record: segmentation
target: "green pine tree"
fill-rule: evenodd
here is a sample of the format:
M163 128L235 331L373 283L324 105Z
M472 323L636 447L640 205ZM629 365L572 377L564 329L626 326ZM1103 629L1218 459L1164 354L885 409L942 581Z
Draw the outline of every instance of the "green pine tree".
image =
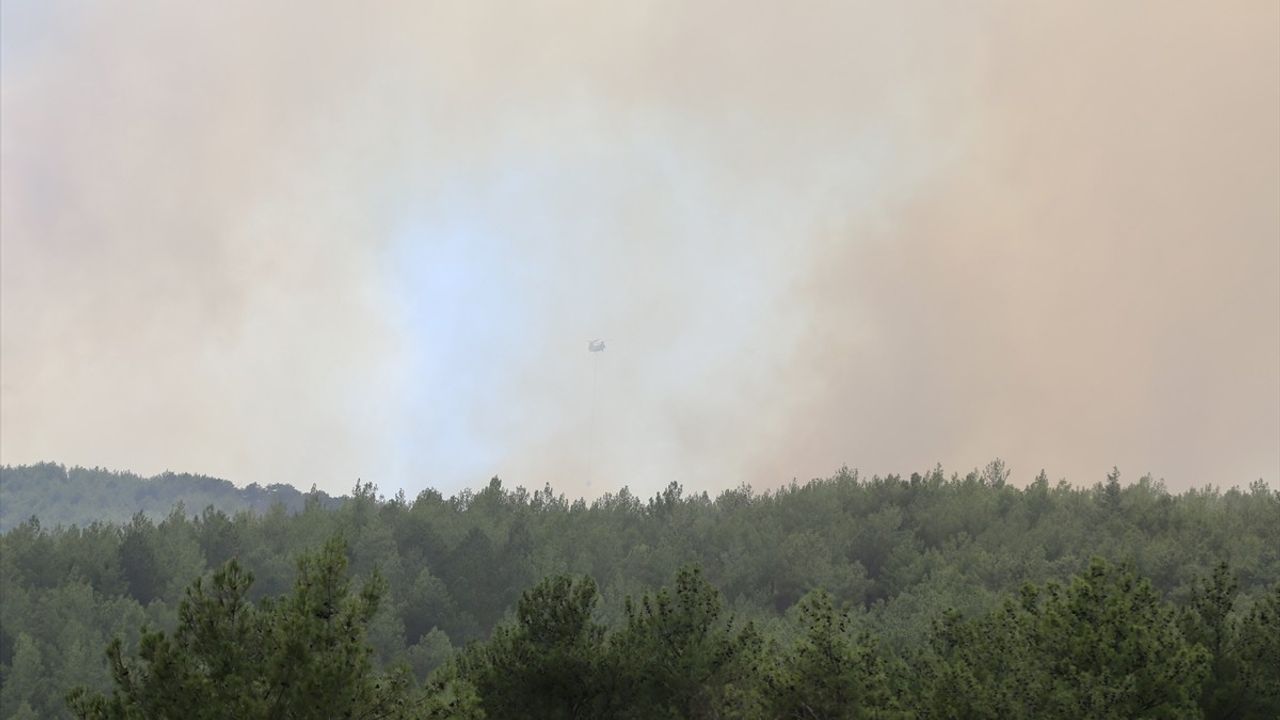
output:
M293 593L255 605L246 599L253 578L232 559L207 582L198 579L188 590L179 610L177 629L171 634L149 631L143 634L136 657L127 657L118 639L107 649L115 687L108 696L77 689L67 698L74 715L84 720L193 720L339 717L350 718L408 718L416 703L405 673L381 674L374 672L364 632L382 597L383 583L375 576L354 593L346 577L345 545L335 538L318 553L301 557Z

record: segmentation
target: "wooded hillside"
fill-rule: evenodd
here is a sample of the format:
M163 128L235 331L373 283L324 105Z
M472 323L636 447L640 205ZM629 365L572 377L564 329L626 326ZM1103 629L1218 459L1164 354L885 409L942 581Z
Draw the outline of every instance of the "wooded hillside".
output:
M52 463L20 466L0 466L0 533L34 516L45 526L70 525L85 526L95 522L124 524L140 511L155 521L164 518L179 503L197 513L208 506L231 514L247 510L265 514L277 503L290 512L301 511L306 501L306 494L287 484L273 484L265 487L255 484L240 489L226 480L206 476L168 472L149 478L97 468L67 467ZM340 501L314 489L310 492L327 506Z
M533 693L558 697L545 653L583 664L582 678L631 677L647 693L627 701L646 717L791 717L824 692L887 717L1065 717L1081 680L1070 674L1094 662L1098 684L1090 701L1132 710L1157 688L1178 688L1164 717L1216 717L1247 681L1257 708L1274 708L1274 641L1266 646L1280 575L1280 494L1258 481L1245 490L1200 489L1174 495L1149 478L1125 485L1117 473L1086 489L1040 477L1018 489L998 461L980 472L862 478L854 471L761 494L742 487L716 496L686 494L677 483L647 500L622 490L590 503L569 500L551 490L507 489L497 478L477 493L386 498L364 483L341 505L310 495L295 514L280 503L267 512L175 511L156 522L140 513L127 522L52 529L44 522L23 522L0 537L0 718L65 715L63 696L73 686L106 691L112 683L103 648L120 636L122 658L137 652L144 623L168 631L182 628L180 609L188 584L233 560L255 579L238 590L248 604L291 593L302 557L341 537L341 562L361 585L377 575L377 603L362 631L375 673L406 667L405 683L447 680L495 717L517 717ZM586 714L527 714L523 717L610 717L619 712L607 690L575 689ZM678 698L656 667L677 667L689 685ZM653 643L680 628L702 639L678 647ZM807 687L798 678L831 678L827 687ZM1173 665L1143 674L1156 658Z

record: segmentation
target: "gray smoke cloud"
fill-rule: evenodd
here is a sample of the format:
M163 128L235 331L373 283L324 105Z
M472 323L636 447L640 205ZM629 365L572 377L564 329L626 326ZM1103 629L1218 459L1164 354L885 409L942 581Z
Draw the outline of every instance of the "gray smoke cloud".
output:
M393 3L374 8L233 2L212 4L144 2L112 8L77 2L4 4L0 71L0 457L6 464L44 459L155 472L167 468L343 490L359 475L389 489L476 485L495 473L515 483L593 494L625 484L648 493L672 480L707 490L829 474L843 463L877 472L970 467L1004 456L1021 481L1039 471L1091 483L1112 466L1166 477L1173 488L1280 477L1280 39L1274 2L1237 3L1230 13L1196 4L1027 6L1020 3L806 3L801 6L642 2L621 9L574 1L522 4ZM585 352L595 336L610 343L603 355Z

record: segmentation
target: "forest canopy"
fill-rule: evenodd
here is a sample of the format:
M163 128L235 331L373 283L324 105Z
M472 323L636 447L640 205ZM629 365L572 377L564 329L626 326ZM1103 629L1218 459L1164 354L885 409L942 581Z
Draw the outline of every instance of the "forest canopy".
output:
M1020 489L996 461L980 472L864 478L853 471L760 494L745 487L718 494L687 493L676 482L647 500L622 489L589 503L544 490L510 489L496 478L480 491L386 498L364 482L343 500L298 492L301 503L228 511L207 505L198 511L177 491L167 514L71 525L28 518L0 536L0 718L72 717L66 698L75 687L78 717L109 717L129 706L119 669L182 668L189 659L196 627L257 639L225 669L226 677L268 677L274 652L342 666L353 697L410 717L992 717L1274 717L1277 711L1280 592L1280 494L1258 481L1246 489L1205 488L1173 494L1149 477L1125 484L1117 472L1090 488L1050 482L1043 473ZM305 619L318 581L350 631L343 636ZM231 599L246 608L242 625L215 622L209 597ZM328 638L288 652L279 630L291 636ZM49 470L49 466L5 468L3 480ZM164 703L138 685L136 701Z

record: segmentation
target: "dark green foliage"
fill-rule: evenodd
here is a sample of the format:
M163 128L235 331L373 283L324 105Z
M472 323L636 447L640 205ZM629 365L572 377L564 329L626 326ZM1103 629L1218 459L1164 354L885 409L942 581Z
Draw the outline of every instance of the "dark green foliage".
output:
M151 539L154 534L154 527L140 512L125 529L118 551L118 562L129 594L139 602L145 605L161 595L163 582L155 548L152 545Z
M854 720L905 717L893 695L886 661L869 634L855 632L848 612L837 609L830 594L820 590L807 595L799 605L803 635L765 674L765 697L771 716L791 720Z
M671 589L664 588L652 595L645 594L639 602L626 601L626 624L613 638L612 649L617 659L619 678L628 690L625 717L646 718L720 718L746 711L754 702L752 695L761 657L762 638L751 623L739 627L731 617L724 617L721 594L704 579L698 567L681 568Z
M19 715L21 710L32 711L32 703L43 706L45 691L43 680L46 676L46 670L38 646L30 636L23 633L18 635L9 665L4 675L4 685L0 692L0 709Z
M1065 717L1132 718L1139 717L1180 718L1197 715L1196 694L1208 666L1205 650L1186 641L1176 627L1173 608L1162 603L1146 579L1139 579L1129 570L1112 568L1096 559L1084 574L1076 577L1066 589L1049 583L1038 605L1025 598L1023 603L1033 635L1028 639L1045 660L1046 684L1052 688L1048 714Z
M0 536L0 720L29 709L40 717L66 717L61 700L72 685L107 692L113 681L101 649L119 635L126 657L138 653L143 624L174 634L190 580L233 559L256 580L244 593L247 604L291 593L298 573L294 559L338 533L347 538L352 575L370 578L376 566L386 582L379 611L367 624L374 672L405 663L422 682L431 671L444 680L438 697L467 698L477 692L451 662L457 647L487 640L497 627L517 622L522 592L544 577L591 578L599 590L590 618L604 628L605 681L638 688L634 701L656 713L696 712L715 706L726 716L760 717L770 677L781 695L819 698L865 682L867 697L881 697L876 673L887 674L892 692L888 703L867 702L867 710L915 709L925 677L952 678L934 689L964 691L956 706L1015 708L1021 697L1004 677L1052 688L1041 676L1006 672L985 658L1003 657L1011 668L1030 656L1023 639L1044 633L1052 581L1067 598L1072 576L1088 578L1090 557L1106 558L1149 580L1157 606L1132 616L1140 624L1171 616L1183 641L1207 652L1205 683L1193 694L1207 716L1276 717L1276 587L1280 580L1280 495L1259 481L1244 490L1207 488L1173 495L1148 477L1126 485L1116 475L1083 489L1040 476L1020 490L998 462L981 471L947 477L939 469L911 476L862 478L852 471L762 494L741 487L718 495L689 494L675 483L647 501L624 489L587 504L544 490L508 489L495 479L478 492L383 499L370 483L360 483L347 498L256 488L250 505L227 506L209 498L231 485L176 475L151 480L51 466L0 469L0 511L10 518L42 517L9 524ZM851 686L782 688L806 661L793 653L822 615L798 600L821 588L830 593L836 638L821 652L850 658ZM78 522L99 505L107 522L68 527L58 513L73 485L80 494ZM688 597L714 601L714 614L681 599L679 571L690 564L701 568L699 583L687 582ZM668 688L637 657L685 665ZM703 651L719 642L742 660L718 666ZM1006 601L1029 582L1038 589L1031 609ZM685 673L702 674L708 689L688 690ZM1229 563L1234 590L1212 573L1221 563ZM664 646L649 641L667 631L674 642ZM664 583L667 610L657 610ZM704 707L687 699L716 698ZM772 705L773 717L790 711Z
M518 604L515 624L498 628L490 642L473 647L462 663L464 676L474 684L489 717L514 719L609 718L607 702L613 682L603 646L605 629L591 618L598 596L595 583L588 578L577 580L562 576L545 580L524 594Z
M1249 701L1247 708L1242 708L1238 717L1259 718L1280 718L1280 583L1269 593L1254 605L1239 625L1238 642L1241 671L1241 683L1247 690Z
M232 560L206 583L197 579L180 606L175 632L150 631L143 633L136 658L126 656L122 642L116 639L108 650L114 689L108 696L77 688L68 698L75 716L88 720L240 718L407 718L414 705L407 676L374 672L364 634L385 589L376 576L354 594L347 579L344 546L335 540L318 553L299 559L293 594L254 605L246 598L253 577Z
M1176 625L1173 608L1160 601L1147 582L1097 559L1065 588L1052 582L1043 588L1027 585L1018 601L1009 600L1000 611L968 622L950 614L936 628L932 654L921 660L922 681L915 691L922 717L957 718L1199 718L1197 696L1210 664L1206 649L1187 640Z
M1238 582L1225 563L1215 568L1212 577L1196 583L1193 588L1190 602L1182 610L1179 623L1187 639L1206 649L1210 659L1209 667L1210 681L1204 684L1200 704L1206 718L1229 718L1246 716L1250 707L1256 702L1242 664L1239 628L1240 623L1233 613L1238 593Z
M1199 703L1206 720L1280 718L1280 584L1258 600L1246 614L1237 613L1239 582L1229 566L1224 563L1215 568L1211 577L1195 582L1190 600L1180 613L1179 623L1186 638L1204 648L1210 657L1209 677L1202 687Z

